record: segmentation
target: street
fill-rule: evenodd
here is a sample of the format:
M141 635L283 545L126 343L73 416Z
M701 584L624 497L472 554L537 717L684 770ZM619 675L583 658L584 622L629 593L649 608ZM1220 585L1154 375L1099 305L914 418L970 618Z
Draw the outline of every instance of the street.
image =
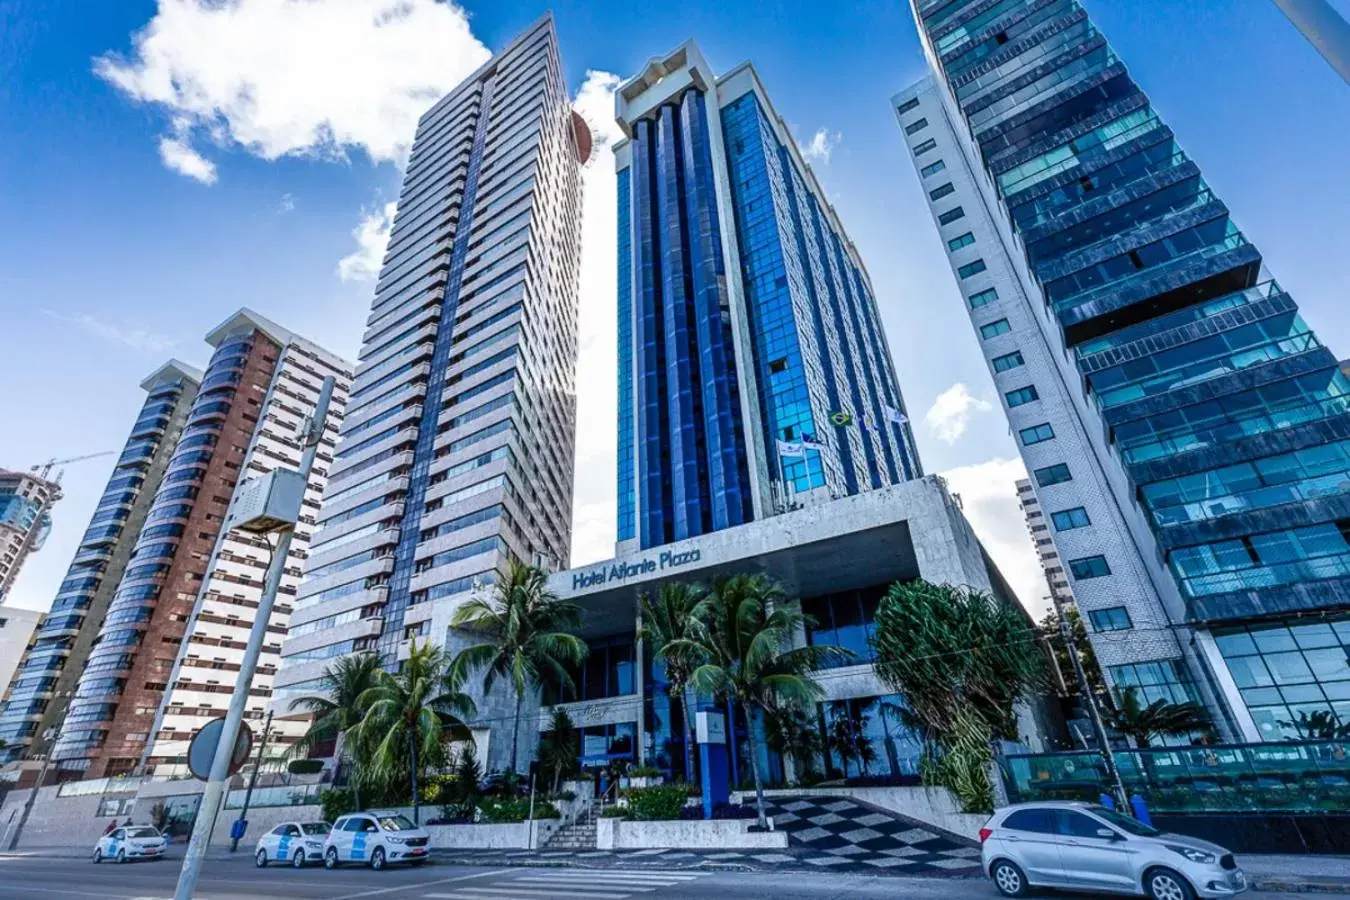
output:
M701 900L712 897L740 900L808 900L908 898L915 900L995 900L999 895L987 881L976 879L938 879L822 873L752 873L528 867L475 867L433 863L420 869L392 867L380 873L353 867L331 872L319 867L296 870L289 867L255 868L248 857L209 860L195 896L201 900L270 900L274 898L312 898L326 900L568 900ZM177 860L98 866L76 859L0 857L0 900L36 900L40 898L99 898L103 900L147 900L171 897L178 872ZM1261 900L1293 900L1293 894L1262 893Z

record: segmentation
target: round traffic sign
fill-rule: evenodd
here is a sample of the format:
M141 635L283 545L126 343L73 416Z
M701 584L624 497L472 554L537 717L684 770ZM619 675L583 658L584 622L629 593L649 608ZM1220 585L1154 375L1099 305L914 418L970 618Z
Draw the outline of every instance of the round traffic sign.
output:
M208 781L215 754L225 723L225 717L220 717L210 721L193 736L190 743L187 762L192 775L200 780ZM251 753L252 741L252 734L247 724L241 722L227 774L232 775L238 772Z

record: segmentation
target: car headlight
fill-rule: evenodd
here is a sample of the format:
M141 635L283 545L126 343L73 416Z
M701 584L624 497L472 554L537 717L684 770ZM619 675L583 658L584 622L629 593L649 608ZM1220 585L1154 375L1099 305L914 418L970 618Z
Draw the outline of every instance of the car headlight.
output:
M320 841L312 840L306 840L305 843L306 847L313 849L322 849L322 844Z
M1215 854L1193 848L1174 845L1167 845L1168 849L1183 856L1193 862L1205 864L1211 864L1215 863L1217 858Z
M401 837L387 836L386 840L392 843L401 844L406 843L406 839Z

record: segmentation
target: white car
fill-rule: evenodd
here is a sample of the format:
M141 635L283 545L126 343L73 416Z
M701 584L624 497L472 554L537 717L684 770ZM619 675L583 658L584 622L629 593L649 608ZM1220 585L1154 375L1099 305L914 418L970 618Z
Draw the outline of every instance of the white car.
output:
M333 869L346 862L362 862L377 870L383 869L389 862L406 862L415 866L425 863L429 853L429 834L401 814L388 811L366 811L340 817L328 835L324 850L324 860L326 868Z
M120 864L135 859L155 859L162 858L167 842L166 838L155 827L146 825L131 825L119 827L100 838L96 844L92 859L93 863L99 863L105 859L113 859Z
M292 821L280 824L260 837L255 847L255 865L260 868L271 862L290 862L294 867L299 868L310 862L316 863L322 860L325 840L331 828L326 822L306 822Z

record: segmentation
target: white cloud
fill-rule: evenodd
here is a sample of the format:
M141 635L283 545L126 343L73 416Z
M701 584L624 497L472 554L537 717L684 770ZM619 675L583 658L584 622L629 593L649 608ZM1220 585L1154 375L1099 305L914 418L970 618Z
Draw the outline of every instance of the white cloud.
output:
M486 47L472 34L465 12L454 3L430 0L159 0L157 13L133 38L130 54L108 54L95 60L94 72L136 100L157 105L171 117L171 135L160 140L160 153L169 168L209 184L215 169L190 142L195 135L223 148L239 147L268 161L290 155L345 159L349 148L364 151L375 163L404 159L421 113L491 56Z
M386 251L391 229L397 206L396 202L389 202L383 206L364 213L362 220L352 232L358 248L338 262L337 273L343 281L356 281L373 280L378 274Z
M926 424L936 437L948 444L952 444L964 434L973 414L993 411L993 405L971 394L966 384L958 382L938 396L932 406L925 415Z
M293 195L289 192L283 194L278 203L276 211L278 215L283 215L293 211L295 208L295 203Z
M812 161L828 165L833 151L838 145L842 139L842 133L822 127L818 129L809 141L805 143L799 143L799 148L806 159Z
M163 137L159 143L159 153L162 160L167 167L174 171L208 185L212 184L218 179L215 165L195 151L185 140L177 137Z
M104 341L120 345L139 351L162 353L177 345L180 341L169 336L139 328L105 322L88 314L68 315L44 308L40 311L45 315L57 321L72 325Z
M967 518L975 532L1024 606L1038 619L1049 609L1048 589L1017 498L1015 482L1028 476L1021 460L997 457L981 463L957 468L941 473L952 493L959 495Z
M614 120L614 93L620 82L618 75L589 70L576 98L575 107L590 126L595 140L591 158L583 172L583 199L578 368L577 373L577 439L574 496L572 564L577 565L611 557L616 535L616 500L617 336L617 301L615 275L617 268L616 186L612 145L623 136Z

